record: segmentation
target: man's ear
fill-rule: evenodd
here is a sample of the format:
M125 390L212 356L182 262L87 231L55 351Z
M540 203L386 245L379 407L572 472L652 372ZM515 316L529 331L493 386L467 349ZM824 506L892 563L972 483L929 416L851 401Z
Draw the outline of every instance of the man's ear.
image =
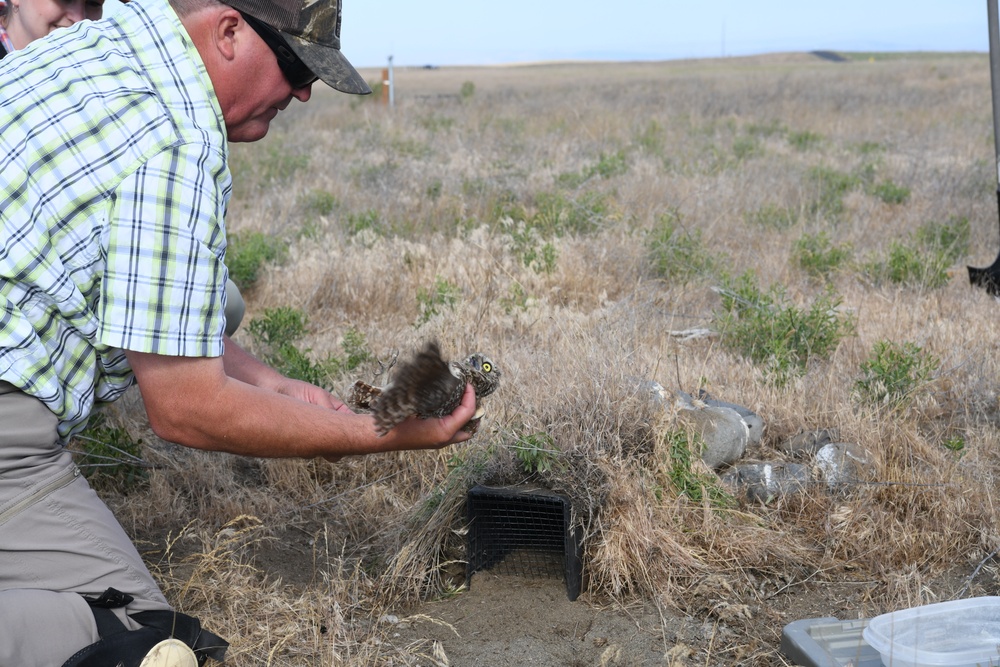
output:
M242 39L244 39L245 31L249 27L242 18L238 11L230 7L226 7L216 15L212 31L213 42L220 56L225 60L230 62L235 59Z

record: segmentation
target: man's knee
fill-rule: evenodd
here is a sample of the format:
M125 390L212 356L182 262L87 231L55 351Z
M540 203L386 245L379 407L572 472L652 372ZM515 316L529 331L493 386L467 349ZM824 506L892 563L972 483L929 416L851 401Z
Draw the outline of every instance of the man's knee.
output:
M0 643L0 667L50 667L60 665L81 647L97 641L99 637L93 614L85 600L79 594L30 589L0 590L0 626L3 630L3 639Z
M245 313L245 302L240 291L234 282L230 278L226 285L226 293L227 303L225 308L226 326L225 331L226 335L233 336L239 327Z
M64 663L62 667L104 667L109 664L124 667L197 667L204 664L209 658L222 662L229 644L213 633L203 630L198 619L168 609L145 611L127 615L128 625L139 625L138 630L127 627L116 612L134 602L131 596L110 588L97 598L85 600L92 612L99 639L76 652Z
M125 617L128 624L122 622L121 613L132 601L132 597L110 589L100 598L89 600L75 593L30 589L0 590L0 622L4 639L0 643L0 667L106 667L111 664L126 667L193 667L204 664L209 658L222 662L228 643L202 628L198 619L166 609L130 613Z

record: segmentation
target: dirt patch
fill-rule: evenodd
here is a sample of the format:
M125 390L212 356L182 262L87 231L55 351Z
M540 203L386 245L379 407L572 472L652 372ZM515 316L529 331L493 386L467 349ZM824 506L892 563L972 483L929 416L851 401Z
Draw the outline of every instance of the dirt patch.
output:
M570 602L563 579L476 572L469 588L450 597L387 613L378 619L393 653L407 657L401 664L435 667L506 667L510 665L535 665L541 667L664 665L668 666L791 665L780 651L781 631L787 623L804 618L834 617L845 620L863 618L873 582L852 580L850 571L818 574L787 581L761 579L757 588L737 590L723 576L711 576L690 587L690 597L659 605L649 602L621 606L595 597L587 590ZM254 546L252 560L267 577L280 577L285 584L305 592L321 578L312 554L309 529L291 526ZM967 581L967 572L958 571L926 585L943 599L957 595ZM411 662L416 655L423 662Z
M428 665L459 667L505 667L511 665L536 665L544 667L664 665L674 667L693 665L791 665L780 652L781 632L786 624L799 619L833 617L844 620L862 617L858 610L871 588L863 582L806 582L774 597L744 606L736 597L727 603L724 582L705 582L716 585L715 608L703 608L692 615L644 604L625 607L598 603L586 593L570 603L562 581L476 573L470 589L450 599L423 605L398 621L392 637L400 648L420 641L427 645ZM933 585L945 594L966 579L955 573ZM697 607L701 601L693 599L691 605Z
M464 569L456 564L451 580L459 593L409 608L392 608L382 611L344 619L377 642L380 659L395 656L386 664L431 667L534 665L540 667L663 665L669 667L786 666L793 664L780 652L781 634L786 624L800 619L832 617L843 620L872 617L880 584L862 577L852 568L774 576L713 573L684 587L684 599L637 601L623 605L598 596L586 587L576 601L570 601L562 577L543 578L485 571L475 573L468 588L457 587L464 579ZM262 579L279 582L283 597L322 600L325 560L317 555L317 539L324 523L315 517L269 530L266 538L249 543L240 558L246 558ZM996 594L996 569L988 563L969 582L976 565L958 564L946 575L921 583L926 602ZM155 565L166 553L162 536L137 537L150 563ZM173 543L169 558L182 564L173 575L185 577L186 549L198 546L183 540ZM234 665L256 664L238 653L245 648L236 637ZM313 652L308 643L297 637L293 648L298 652ZM334 651L347 664L375 664Z
M430 641L437 650L437 662L460 666L503 667L511 665L662 665L665 649L683 644L685 637L702 633L701 625L691 620L661 618L652 607L617 608L594 605L584 595L572 602L567 598L564 582L553 579L531 579L513 576L477 573L469 590L450 599L424 605L398 623L393 639L403 645L417 641Z

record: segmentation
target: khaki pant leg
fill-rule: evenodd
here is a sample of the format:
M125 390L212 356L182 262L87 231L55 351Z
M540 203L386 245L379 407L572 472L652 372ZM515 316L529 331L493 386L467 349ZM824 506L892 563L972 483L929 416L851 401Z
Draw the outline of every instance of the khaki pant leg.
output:
M68 452L58 444L55 417L40 401L0 385L0 667L57 667L78 650L98 640L95 621L81 595L98 596L110 586L135 597L135 602L116 612L131 630L138 627L124 613L170 608L131 541L113 515L79 473Z

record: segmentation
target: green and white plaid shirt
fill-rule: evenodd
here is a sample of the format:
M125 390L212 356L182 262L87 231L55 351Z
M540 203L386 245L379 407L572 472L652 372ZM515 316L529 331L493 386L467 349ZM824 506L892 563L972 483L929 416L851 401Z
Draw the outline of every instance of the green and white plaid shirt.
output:
M225 280L225 209L232 189L223 116L204 65L180 22L165 0L133 0L107 19L59 30L0 61L0 310L0 378L40 399L58 416L63 440L83 428L95 403L116 400L135 380L122 350L191 357L213 357L223 354Z

